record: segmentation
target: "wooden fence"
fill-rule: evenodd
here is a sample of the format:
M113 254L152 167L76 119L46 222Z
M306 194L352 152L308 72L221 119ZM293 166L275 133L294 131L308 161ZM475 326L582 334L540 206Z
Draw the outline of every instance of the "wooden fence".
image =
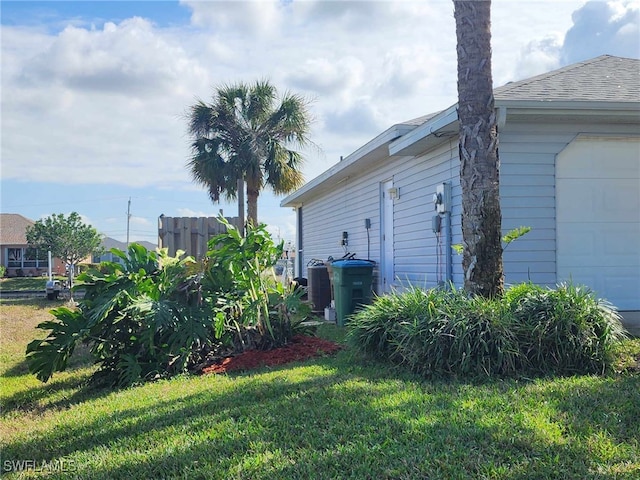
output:
M169 254L175 256L177 250L182 250L197 259L201 259L207 251L207 241L215 235L226 232L226 227L217 221L216 217L167 217L162 215L159 217L158 230L158 244L160 248L168 248ZM238 229L239 221L237 217L226 217L226 220Z

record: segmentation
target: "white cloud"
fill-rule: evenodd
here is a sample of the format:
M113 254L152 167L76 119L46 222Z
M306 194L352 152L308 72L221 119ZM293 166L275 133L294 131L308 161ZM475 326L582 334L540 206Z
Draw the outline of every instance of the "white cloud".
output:
M377 109L375 105L369 98L364 97L358 99L346 108L338 110L334 112L330 112L325 116L326 127L329 132L341 134L347 136L354 134L365 134L369 132L378 132L384 125L384 119L381 113Z
M533 41L523 48L520 57L516 66L516 70L519 78L525 78L541 74L558 68L560 63L559 54L561 43L560 39L556 37L548 37L543 39Z
M145 227L154 226L152 222L149 219L142 217L132 215L129 220L130 220L130 224L133 226L140 227Z
M295 88L310 91L319 94L338 94L355 89L363 84L364 70L364 66L361 60L352 56L334 59L330 59L325 57L308 59L303 64L288 75L288 80Z
M109 22L105 24L102 30L90 30L69 26L62 31L51 45L25 63L22 74L18 80L36 88L40 87L45 81L82 91L87 90L136 97L153 96L168 90L191 70L197 74L198 68L185 58L182 49L167 42L154 32L151 22L135 17L124 21L118 25Z
M192 10L191 20L194 26L209 28L215 31L226 31L233 30L238 36L258 36L272 34L280 29L282 18L282 10L286 7L281 2L257 0L259 1L217 1L213 2L193 1L185 1L181 2Z
M581 61L602 54L637 58L640 54L640 5L636 2L624 2L616 1L604 2L591 0L573 14L573 26L566 34L561 51L561 61L565 64Z
M3 177L35 181L44 179L70 184L87 182L120 184L136 186L190 181L184 167L184 154L187 143L184 133L186 129L181 115L187 103L193 100L193 91L208 83L208 73L181 48L143 19L133 18L118 24L106 23L102 30L90 30L69 26L58 34L46 37L38 51L19 27L4 27L2 90L13 94L2 96L3 126ZM16 53L22 43L26 44L22 58Z
M2 25L2 179L33 183L42 181L80 187L89 183L107 189L137 187L148 186L161 193L164 201L136 205L136 215L153 225L160 213L184 216L215 216L220 205L207 206L209 200L183 201L179 195L200 190L192 182L185 167L190 151L184 114L196 98L209 99L215 85L268 78L282 91L300 92L313 100L310 111L315 118L310 137L323 151L308 150L304 174L310 180L394 124L448 107L457 101L455 31L452 1L390 1L352 2L316 0L227 2L187 0L181 4L191 11L191 24L160 26L152 18L144 19L118 11L118 20L94 21L93 16L55 17L55 26L29 21L29 26ZM637 57L638 2L528 1L493 0L492 17L494 83L498 85L555 68L572 59L605 53ZM293 237L291 212L283 212L267 191L260 197L260 218ZM228 214L236 214L235 205L223 205ZM94 218L113 217L113 211Z
M548 71L559 67L605 54L625 57L636 58L640 57L640 7L636 1L611 1L592 0L573 10L570 17L558 14L558 18L571 18L570 24L549 32L544 36L530 40L520 48L519 54L514 64L514 70L500 80L517 80ZM554 9L564 8L563 2L554 3Z
M218 217L218 211L213 209L211 210L198 210L198 211L187 208L178 208L177 211L179 217Z

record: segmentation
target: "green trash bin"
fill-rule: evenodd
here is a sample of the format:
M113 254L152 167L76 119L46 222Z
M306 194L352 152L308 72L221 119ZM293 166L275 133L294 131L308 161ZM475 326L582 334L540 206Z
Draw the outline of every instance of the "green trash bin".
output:
M375 262L367 260L352 259L350 260L338 260L332 262L333 282L334 295L337 325L344 326L347 317L354 312L359 305L367 304L371 303L372 297L372 286L373 270Z

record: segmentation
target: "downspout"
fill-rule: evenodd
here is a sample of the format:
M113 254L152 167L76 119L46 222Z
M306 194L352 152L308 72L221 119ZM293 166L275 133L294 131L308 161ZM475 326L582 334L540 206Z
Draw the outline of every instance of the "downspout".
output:
M296 260L295 277L304 277L303 262L303 246L302 209L302 205L296 207Z

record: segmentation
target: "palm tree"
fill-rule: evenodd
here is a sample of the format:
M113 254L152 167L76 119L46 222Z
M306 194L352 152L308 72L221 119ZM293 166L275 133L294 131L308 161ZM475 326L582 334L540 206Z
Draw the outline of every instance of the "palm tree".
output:
M188 113L189 131L192 138L192 156L188 165L195 182L206 187L213 202L218 202L223 195L227 200L242 199L243 185L246 184L247 209L248 222L258 225L257 201L262 189L267 186L276 194L286 194L300 187L304 181L300 168L304 157L293 148L301 149L310 144L308 135L311 119L307 101L300 95L285 93L278 103L276 88L267 81L258 81L251 85L244 84L216 87L211 104L200 100L190 108ZM244 219L244 205L239 204L239 217Z
M501 236L501 213L499 193L499 167L497 126L495 117L491 65L490 0L454 0L454 14L456 25L458 69L458 95L460 178L462 191L462 218L464 287L468 292L488 297L501 295L504 288Z

